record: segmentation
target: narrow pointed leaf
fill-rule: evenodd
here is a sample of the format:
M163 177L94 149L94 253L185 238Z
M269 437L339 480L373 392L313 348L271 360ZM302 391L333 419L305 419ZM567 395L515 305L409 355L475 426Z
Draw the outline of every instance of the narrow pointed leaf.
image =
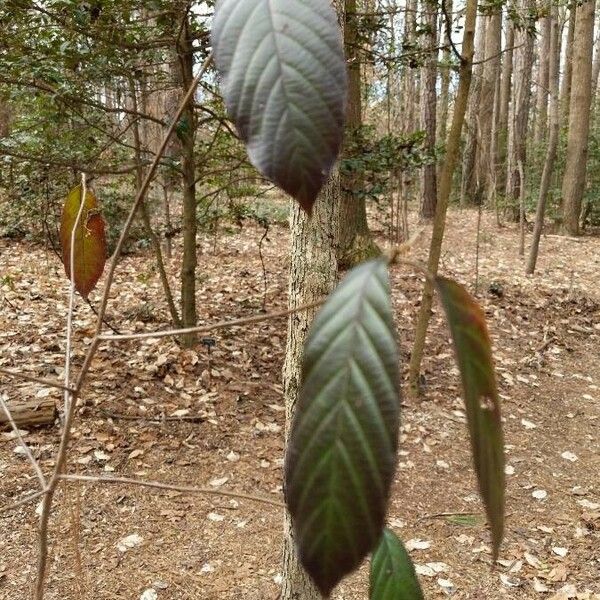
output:
M219 0L216 5L212 36L215 63L222 79L222 90L228 111L248 149L249 157L258 170L299 201L303 208L309 212L335 161L341 145L345 113L347 80L341 33L333 7L328 0Z
M286 461L286 501L291 514L302 564L326 597L339 581L358 566L379 541L384 522L390 488L395 469L399 418L398 356L392 315L387 264L382 260L373 260L353 269L330 297L314 321L305 347L300 394L291 430Z
M385 528L378 546L372 557L370 575L370 600L423 600L423 594L412 562L403 544L391 530Z
M500 405L491 349L491 343L483 311L463 286L449 279L438 277L436 282L448 320L453 339L463 387L473 455L480 491L485 507L492 534L494 557L497 557L502 540L504 528L505 460Z
M97 200L94 194L88 190L86 196L82 214L75 232L74 261L74 282L77 290L85 299L93 289L102 275L106 260L107 250L104 220L100 214ZM63 263L67 277L71 279L71 245L72 233L76 223L81 203L82 190L81 186L77 186L69 193L63 208L60 231L60 237Z

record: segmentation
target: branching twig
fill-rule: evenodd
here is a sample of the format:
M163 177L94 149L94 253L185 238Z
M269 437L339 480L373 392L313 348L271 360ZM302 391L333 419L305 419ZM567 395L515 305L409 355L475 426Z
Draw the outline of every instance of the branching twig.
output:
M465 63L465 59L460 52L454 42L452 38L452 20L447 10L446 4L445 0L441 0L441 9L443 13L445 19L446 25L447 38L454 54L461 64Z
M91 476L77 475L63 475L59 478L65 481L72 481L85 482L95 484L106 484L129 485L172 491L196 495L206 495L226 497L242 500L247 500L283 508L284 505L282 501L269 497L217 489L200 487L184 486L159 482L138 480L129 478L119 477Z
M205 417L196 415L196 416L191 415L178 417L173 416L151 417L140 415L130 415L108 411L104 409L100 409L99 412L107 418L115 420L140 421L144 421L150 423L161 424L168 422L183 423L181 422L196 423L206 421Z
M34 376L29 375L19 372L4 369L0 368L0 374L8 377L25 380L30 382L37 383L60 390L64 392L69 391L74 389L65 387L62 383Z
M20 500L10 505L6 506L0 508L0 514L2 514L16 509L37 499L44 495L48 492L48 488L40 491L32 493L24 497Z
M176 337L187 334L198 333L207 333L219 329L224 329L258 323L285 317L321 306L324 302L321 300L309 304L303 305L294 309L232 320L219 322L214 324L176 330L171 330L155 332L125 334L119 335L104 335L98 336L98 340L107 342L146 339L154 339L166 337Z
M456 517L465 516L463 517L471 516L476 517L481 516L480 513L472 512L439 512L441 513L430 514L424 515L419 518L418 521L443 518L453 517L458 516Z
M0 404L13 430L18 441L23 449L37 476L43 491L47 488L46 480L39 464L33 455L30 448L25 441L11 413L3 395L0 395Z
M42 513L40 518L39 537L39 550L35 594L35 600L43 600L44 592L44 586L48 554L48 528L54 493L59 482L59 476L65 466L71 427L76 405L77 393L70 390L71 345L73 316L75 299L75 243L76 233L85 207L87 191L87 183L85 174L82 174L81 199L77 216L71 233L69 266L70 286L69 309L67 319L65 364L64 421L63 431L57 457L55 468L42 504Z

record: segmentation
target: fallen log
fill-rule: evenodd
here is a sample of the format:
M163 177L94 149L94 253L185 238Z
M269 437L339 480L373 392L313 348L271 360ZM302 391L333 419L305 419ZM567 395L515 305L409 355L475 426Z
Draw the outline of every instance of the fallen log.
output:
M36 427L52 425L56 417L56 408L54 399L50 397L44 398L29 398L7 399L6 402L10 412L17 426L22 427ZM0 428L6 428L10 427L10 423L5 412L0 408Z

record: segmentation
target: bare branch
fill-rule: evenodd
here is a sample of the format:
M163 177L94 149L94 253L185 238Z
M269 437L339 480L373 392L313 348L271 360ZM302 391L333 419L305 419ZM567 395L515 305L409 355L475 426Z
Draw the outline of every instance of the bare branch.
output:
M45 576L47 567L48 549L48 527L53 497L58 481L58 476L65 465L72 421L76 404L76 394L70 388L71 350L74 305L75 301L75 242L77 229L81 221L86 201L87 189L87 181L85 173L82 173L81 182L81 197L80 204L76 219L71 232L69 265L70 283L69 303L66 332L65 368L64 377L65 386L64 399L64 426L60 446L58 451L55 469L48 487L48 491L43 500L38 540L39 544L39 550L36 581L35 586L35 600L43 600Z
M268 321L286 317L291 315L322 306L323 302L322 300L288 310L261 315L233 320L219 322L215 324L183 329L133 334L109 335L102 335L98 337L99 340L108 342L129 340L146 339L152 339L177 336L194 333L207 333L219 329L225 329Z
M204 495L226 497L242 500L246 500L283 508L285 504L281 501L270 497L211 488L184 486L153 481L146 481L120 477L91 476L77 475L61 475L60 479L67 481L85 482L95 484L105 484L130 485L149 488L172 491L195 495Z
M40 491L32 493L24 497L20 500L10 505L6 506L0 508L0 515L5 513L16 509L35 500L48 493L49 489L45 489Z
M458 49L452 38L452 21L451 17L448 12L445 0L441 0L441 9L443 13L445 19L446 29L446 33L448 41L451 47L453 52L461 64L465 63L465 59Z
M0 367L0 375L4 375L4 376L23 380L35 383L37 383L63 391L68 391L72 388L67 388L61 383L54 381L29 375L19 372L4 369Z
M33 455L29 447L23 438L19 429L13 417L5 400L4 395L0 395L0 404L13 430L18 441L23 449L37 476L42 490L47 489L46 480L39 464Z

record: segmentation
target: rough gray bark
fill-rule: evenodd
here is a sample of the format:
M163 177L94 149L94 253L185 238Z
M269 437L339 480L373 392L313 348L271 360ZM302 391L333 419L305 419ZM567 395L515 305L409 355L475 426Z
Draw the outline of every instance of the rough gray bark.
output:
M325 298L333 291L338 279L339 241L342 237L340 214L340 205L342 197L340 177L337 168L331 175L313 208L310 219L295 201L291 204L290 229L291 240L288 305L290 309ZM302 357L305 342L315 311L311 310L291 315L288 321L286 352L282 374L286 415L286 445L299 395ZM280 600L321 600L322 596L300 564L289 513L284 510L284 532L282 566L283 579ZM341 28L345 23L345 0L332 0Z
M407 65L403 67L401 86L401 133L406 136L415 131L416 127L416 104L418 84L418 69ZM409 48L416 44L416 22L417 0L406 0L406 12L404 34L404 39ZM399 175L399 206L404 207L408 205L414 192L414 184L411 172L406 168Z
M333 174L314 207L310 220L295 202L292 207L290 224L291 234L291 257L289 287L289 305L290 309L325 298L334 288L337 281L337 243L339 222L340 186L339 175ZM283 381L286 412L286 438L289 431L298 398L300 383L301 362L304 345L315 311L311 310L293 315L289 318L286 354L283 370ZM321 596L299 563L289 515L286 510L284 525L283 582L281 600L320 600Z
M180 329L182 325L178 314L165 266L162 251L160 240L152 226L151 219L146 200L141 203L140 210L140 214L146 233L150 239L155 254L156 264L158 270L170 315L173 326ZM146 140L142 141L141 129L138 121L136 120L133 125L133 134L135 151L136 167L136 187L138 192L141 188L145 177L145 170L143 164L143 150L148 147ZM136 112L138 111L137 91L135 82L132 77L130 80L130 91L133 103L133 107ZM141 104L143 112L146 113L148 108L145 86L141 84Z
M578 235L580 231L579 221L585 187L590 122L592 68L593 36L595 12L595 0L588 0L576 8L575 29L573 48L573 62L566 163L562 187L563 209L563 231L569 235Z
M425 45L429 53L422 70L422 87L421 102L422 124L425 134L425 148L432 156L435 152L437 127L437 65L438 61L437 50L437 5L426 0L423 2L424 22L427 29L427 35ZM437 165L433 162L424 166L422 178L422 200L420 212L421 218L432 219L435 214L435 209L437 201Z
M534 132L534 144L539 145L545 140L548 126L549 69L550 57L550 31L551 21L549 16L546 16L541 19L541 36L539 46L539 54L537 83L536 118Z
M191 102L186 108L182 116L181 123L177 131L181 146L183 181L183 212L182 221L183 243L183 252L181 276L181 321L184 328L191 328L197 326L196 299L197 237L196 175L194 149L196 122L195 111ZM191 30L188 16L186 16L178 44L179 74L182 90L188 90L194 77L194 57L193 34ZM193 346L196 336L192 334L183 336L183 341L186 346Z
M365 196L359 193L363 186L360 176L349 174L344 176L342 183L342 191L344 198L341 204L341 218L345 224L340 233L338 260L342 269L350 268L381 253L369 230ZM346 21L344 31L344 42L348 71L349 89L346 128L346 141L358 140L362 125L362 91L359 25L356 0L345 0ZM355 149L351 147L344 150L344 158L351 158Z
M515 33L514 72L514 94L509 117L508 167L506 191L507 205L507 215L514 221L519 220L519 201L521 189L521 179L519 169L519 164L527 165L527 137L530 111L534 41L534 35L525 28L521 28ZM519 8L525 13L529 8L530 0L528 0Z
M477 174L476 170L479 139L479 121L478 117L480 105L482 76L484 64L486 35L487 17L479 15L476 35L474 60L477 64L473 68L471 91L469 99L466 127L467 132L462 164L461 193L460 197L461 205L466 206L474 203L478 195L477 184Z
M568 9L568 31L565 52L562 87L561 88L561 99L562 123L568 123L570 108L570 104L573 64L573 48L575 32L575 7L571 5Z
M448 28L445 15L440 15L443 43L446 46L443 51L442 66L440 69L441 81L438 113L439 117L437 121L438 127L437 137L440 142L445 142L447 133L450 98L450 77L451 73L448 65L452 59L452 51L450 47L450 41L448 33ZM451 17L453 9L453 0L448 0L445 4L447 14Z
M477 115L479 130L477 175L478 191L477 195L481 202L489 193L495 182L494 170L495 162L496 144L495 140L496 128L494 124L494 110L497 82L499 76L501 44L501 14L499 10L485 18L487 22L485 41L485 61L481 75L479 110Z
M508 132L509 112L512 90L513 66L513 50L515 38L515 30L514 23L508 14L505 20L506 26L506 34L505 51L502 58L502 69L499 104L498 127L498 134L497 138L498 150L497 189L503 194L506 187Z

